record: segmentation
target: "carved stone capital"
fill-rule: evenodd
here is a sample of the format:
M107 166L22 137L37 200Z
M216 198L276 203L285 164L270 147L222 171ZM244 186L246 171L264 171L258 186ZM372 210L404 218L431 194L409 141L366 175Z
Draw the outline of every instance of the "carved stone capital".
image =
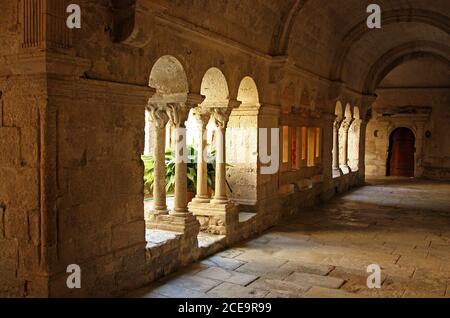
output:
M194 115L196 119L198 124L202 129L203 130L205 130L209 122L211 117L211 113L208 110L200 108L196 108L194 112Z
M357 118L353 120L352 125L354 127L360 128L363 122L364 121L358 118Z
M216 126L221 129L226 129L228 124L229 119L232 109L230 108L226 108L222 107L224 108L212 108L212 114L215 120Z
M348 132L353 121L353 119L344 119L341 124L341 127L339 128L343 129L344 132Z
M149 111L150 116L150 120L154 123L156 128L159 129L164 129L166 126L168 122L169 118L166 112L166 110L164 106L153 103L148 103L147 108Z
M337 119L336 118L333 124L334 131L335 130L339 130L341 126L342 122Z
M169 103L166 107L166 111L170 121L171 125L175 127L176 128L185 128L185 124L188 119L189 114L191 107L184 103Z

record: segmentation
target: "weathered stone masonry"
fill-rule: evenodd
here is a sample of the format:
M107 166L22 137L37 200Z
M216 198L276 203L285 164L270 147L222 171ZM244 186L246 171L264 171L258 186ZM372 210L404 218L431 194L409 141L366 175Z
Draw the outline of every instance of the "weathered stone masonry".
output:
M397 29L394 17L408 17L413 29L426 31L407 33L408 40L421 48L427 45L419 35L446 24L428 25L426 6L420 1L410 1L418 9L406 12L402 4L390 4L386 29L389 40L378 46L370 43L355 18L342 19L349 13L326 7L326 1L255 1L238 3L222 1L189 1L183 2L138 0L129 2L79 0L82 11L82 29L65 29L65 7L56 0L39 0L40 6L30 6L31 0L0 1L3 16L0 26L0 295L28 297L119 296L234 243L258 234L281 220L364 182L366 171L376 173L371 155L365 163L366 126L374 116L376 78L390 67L376 62L400 44L405 32L403 21ZM155 194L160 209L144 215L143 164L145 109L153 109L151 123L183 128L187 113L184 107L216 118L216 125L224 131L230 128L245 128L255 132L248 140L241 141L230 133L226 134L224 151L231 161L240 149L247 152L249 163L227 167L218 165L216 197L209 198L203 186L198 186L198 198L187 206L184 164L177 166L176 210L170 212L163 207L165 195L160 182ZM280 170L274 174L262 174L258 128L280 128ZM66 267L76 263L82 267L82 289L68 290ZM440 170L446 158L428 158L429 168L424 174L444 178L448 176ZM215 244L206 246L199 243L199 231L222 235ZM155 154L164 150L163 132L153 126ZM441 45L436 51L446 52L445 35L435 31L433 40ZM222 74L225 83L204 79L210 69ZM180 69L156 67L160 59L178 62ZM336 20L323 19L329 10L337 13ZM365 44L370 52L360 57L358 49ZM437 1L438 12L444 12L448 4ZM309 6L328 9L317 15ZM378 65L379 69L366 70L366 64ZM226 190L225 177L233 191ZM290 149L286 159L282 149ZM449 104L444 98L436 104ZM159 180L164 172L159 165ZM381 103L389 96L382 93Z

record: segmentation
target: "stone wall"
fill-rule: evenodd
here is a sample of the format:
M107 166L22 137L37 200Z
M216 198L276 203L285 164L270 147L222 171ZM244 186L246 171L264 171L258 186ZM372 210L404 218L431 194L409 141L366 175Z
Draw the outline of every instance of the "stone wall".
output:
M228 125L226 140L227 144L227 162L229 165L227 168L227 178L228 184L234 185L229 190L229 197L237 203L245 205L256 205L257 199L257 187L258 165L259 160L258 153L258 114L259 110L257 108L253 109L247 109L242 106L232 112L230 118Z
M49 44L46 39L56 37L52 29L30 47L23 47L21 2L0 0L6 17L0 21L0 245L0 295L15 296L70 297L79 296L115 296L148 283L206 255L208 251L198 245L197 233L178 233L157 243L150 243L145 230L143 198L143 164L140 158L144 148L144 109L154 90L148 87L152 67L161 56L172 55L184 66L190 93L200 94L203 75L211 67L219 67L227 80L230 100L237 101L241 80L248 75L255 81L259 94L259 105L251 109L239 108L232 116L230 127L250 128L253 132L250 140L237 140L232 134L229 145L237 156L240 148L246 148L249 164L229 166L228 179L233 190L231 197L242 203L241 211L256 213L249 221L238 223L235 213L227 239L219 243L220 248L257 234L312 205L361 184L364 178L364 125L360 131L358 171L333 179L331 173L332 129L336 101L361 107L361 114L365 114L364 96L328 78L338 39L334 22L313 18L323 16L328 11L312 10L316 13L306 20L301 13L292 30L302 30L303 37L296 38L289 50L296 58L269 55L273 49L280 55L287 52L274 49L272 41L280 39L284 30L273 23L289 15L290 9L286 2L256 1L249 6L239 1L210 1L208 11L223 13L224 19L205 19L207 14L202 1L190 1L189 11L178 1L138 1L140 16L131 35L120 43L113 41L114 16L108 1L80 1L83 11L83 27L70 33L74 42ZM279 128L284 124L322 128L321 157L315 166L272 174L260 173L263 167L259 161L258 128ZM448 167L448 155L438 150L449 138L423 145L430 155L422 159L425 172L431 174L434 167ZM82 269L82 290L69 290L66 285L68 264L79 264ZM443 107L449 102L445 100L437 102L432 134L438 136L446 134L443 124L448 117ZM374 171L369 154L367 171ZM293 111L282 115L282 108ZM289 98L283 96L289 87Z
M0 270L2 274L0 278L0 294L5 294L11 296L23 296L29 293L40 293L41 287L45 289L45 285L41 284L44 278L40 276L40 261L42 256L40 219L41 215L40 171L39 142L41 126L41 116L45 106L45 79L41 76L14 76L0 79L0 181Z
M447 89L408 89L387 89L379 91L379 97L371 119L368 124L366 142L366 172L368 176L385 176L390 135L393 130L399 127L405 127L411 129L415 135L416 139L415 173L416 177L427 177L435 179L449 180L450 155L449 151L450 147L449 140L450 136L448 131L450 94ZM381 113L387 106L395 110L387 116ZM427 131L431 133L430 137L425 136Z
M42 118L45 111L47 93L45 75L41 74L27 74L24 70L24 64L17 55L20 49L19 33L20 27L19 8L15 1L1 1L3 17L0 22L0 158L0 273L0 295L11 297L23 297L29 295L46 295L48 283L43 270L45 266L42 261L45 251L41 244L42 232L41 224L43 205L41 182L44 177L41 168L41 134L44 125Z

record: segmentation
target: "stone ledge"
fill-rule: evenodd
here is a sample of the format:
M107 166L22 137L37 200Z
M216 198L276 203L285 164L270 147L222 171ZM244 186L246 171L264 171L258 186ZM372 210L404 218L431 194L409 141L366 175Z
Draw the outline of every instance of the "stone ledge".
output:
M147 230L146 234L146 238L147 244L146 248L149 249L161 246L170 242L171 241L179 239L181 235L179 233L168 231L154 229L156 230Z
M255 218L257 215L256 213L240 212L239 213L239 223L244 223L249 221Z

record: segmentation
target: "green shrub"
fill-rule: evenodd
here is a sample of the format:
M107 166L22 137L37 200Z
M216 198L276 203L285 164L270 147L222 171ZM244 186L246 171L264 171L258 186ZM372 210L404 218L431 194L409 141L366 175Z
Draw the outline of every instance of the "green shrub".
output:
M187 180L188 190L190 192L196 192L197 176L197 165L196 161L197 157L197 150L192 146L188 146ZM173 194L175 189L175 154L173 149L167 149L165 155L166 177L166 192L169 194ZM151 156L141 156L144 163L144 191L146 195L151 195L153 191L154 177L154 158ZM207 173L208 187L214 190L215 172L215 149L207 154L208 159L207 168Z

